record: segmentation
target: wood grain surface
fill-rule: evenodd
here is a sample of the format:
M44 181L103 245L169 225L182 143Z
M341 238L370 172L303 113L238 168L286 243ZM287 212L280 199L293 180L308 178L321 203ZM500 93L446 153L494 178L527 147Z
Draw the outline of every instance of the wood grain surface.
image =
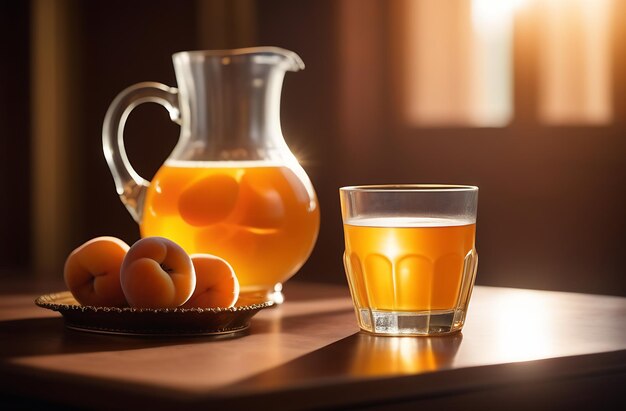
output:
M26 401L100 409L144 407L159 409L184 406L190 409L218 406L234 409L251 408L300 409L353 408L410 409L416 404L440 405L440 401L485 407L490 396L520 396L547 405L581 405L599 398L612 403L620 400L611 384L623 384L626 374L626 298L476 286L463 332L445 337L378 337L358 332L348 291L345 287L294 282L286 286L286 303L276 308L266 309L253 318L249 334L239 338L214 340L209 338L144 338L93 334L65 329L61 315L34 306L35 293L6 291L0 300L0 392L14 405ZM526 404L522 400L512 403L513 408Z

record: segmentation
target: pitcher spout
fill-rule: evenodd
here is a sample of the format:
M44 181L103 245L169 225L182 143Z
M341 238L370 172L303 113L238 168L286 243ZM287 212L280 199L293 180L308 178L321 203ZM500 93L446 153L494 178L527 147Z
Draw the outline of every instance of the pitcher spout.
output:
M285 70L296 72L305 68L305 64L298 54L292 51L281 48L275 47L253 47L255 48L243 49L241 50L249 50L253 53L258 53L262 56L275 56L282 59L282 60L286 65Z

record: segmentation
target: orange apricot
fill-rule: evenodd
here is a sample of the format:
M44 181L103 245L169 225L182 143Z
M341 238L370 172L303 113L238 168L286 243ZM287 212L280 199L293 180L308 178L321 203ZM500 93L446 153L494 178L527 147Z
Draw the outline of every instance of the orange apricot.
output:
M236 303L239 293L239 283L235 274L229 263L223 259L213 255L207 254L192 254L191 258L196 274L197 281L195 290L192 296L183 306L185 308L198 307L202 308L231 307Z
M136 242L129 250L122 264L120 279L123 291L130 306L144 308L172 308L180 306L187 301L194 291L196 283L196 277L193 265L188 255L179 245L168 239L160 237L146 237Z
M250 173L242 176L240 183L240 192L239 199L234 215L239 225L257 229L274 230L280 228L285 221L286 209L285 192L281 192L275 181L276 176L261 174L257 175Z
M183 191L180 196L178 201L178 205L180 216L189 224L193 226L204 226L216 223L226 219L233 210L237 202L239 187L238 183L233 177L221 174L206 177L194 183Z
M95 238L85 243L71 252L66 260L64 268L64 279L67 286L76 300L82 305L103 306L126 306L127 304L120 282L120 269L125 256L129 248L127 244L118 238L105 236Z

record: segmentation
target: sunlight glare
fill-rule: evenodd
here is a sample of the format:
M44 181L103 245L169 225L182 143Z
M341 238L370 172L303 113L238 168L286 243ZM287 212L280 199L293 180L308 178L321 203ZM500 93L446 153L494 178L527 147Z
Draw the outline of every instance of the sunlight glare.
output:
M516 10L520 8L525 1L526 0L472 0L472 16L474 25L478 27L487 25L490 26L498 26L506 23Z
M552 335L555 325L551 323L550 308L545 299L530 293L514 293L503 295L497 306L498 313L496 326L498 330L497 337L497 343L499 354L508 361L525 361L550 356L554 352L554 347Z

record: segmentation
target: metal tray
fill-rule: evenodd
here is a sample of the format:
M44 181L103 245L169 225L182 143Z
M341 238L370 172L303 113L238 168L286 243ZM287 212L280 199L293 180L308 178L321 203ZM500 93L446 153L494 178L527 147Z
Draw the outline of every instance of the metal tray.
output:
M271 301L257 301L247 300L241 297L235 306L230 308L162 308L156 309L144 308L83 306L78 303L69 291L41 295L35 300L35 304L41 307L59 312L63 315L66 327L70 329L98 333L141 336L205 336L226 337L244 334L248 328L250 319L262 309L270 307L275 303Z

